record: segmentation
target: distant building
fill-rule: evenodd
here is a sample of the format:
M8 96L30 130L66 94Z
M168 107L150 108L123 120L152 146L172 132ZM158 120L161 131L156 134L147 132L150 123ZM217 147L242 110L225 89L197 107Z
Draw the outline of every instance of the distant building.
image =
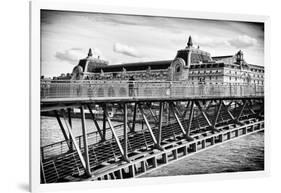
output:
M54 77L53 76L53 80L68 80L72 78L72 76L70 73L64 74L63 72L60 76Z
M136 80L153 80L176 81L186 81L195 84L210 84L233 83L241 83L250 84L252 83L260 85L264 85L264 67L247 63L244 58L243 52L240 50L235 55L211 57L210 53L200 50L199 45L197 49L193 47L192 39L190 35L186 48L178 50L174 60L152 61L146 62L130 63L113 65L109 65L108 62L99 58L93 58L91 49L90 49L87 57L79 61L78 65L74 67L72 74L71 79L76 80L90 79L91 80L129 80L130 78Z

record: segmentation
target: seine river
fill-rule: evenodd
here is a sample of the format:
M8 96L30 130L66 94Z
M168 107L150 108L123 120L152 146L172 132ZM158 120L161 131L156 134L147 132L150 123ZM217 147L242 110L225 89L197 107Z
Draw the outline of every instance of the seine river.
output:
M175 162L146 174L141 177L168 176L198 174L214 173L231 172L264 170L264 133L262 132L257 133L240 138L204 151ZM41 146L42 146L62 140L64 139L55 118L49 117L41 117ZM81 135L81 122L77 119L73 119L72 123L73 125L73 131L75 135ZM86 120L86 124L89 132L94 131L93 121L89 120Z

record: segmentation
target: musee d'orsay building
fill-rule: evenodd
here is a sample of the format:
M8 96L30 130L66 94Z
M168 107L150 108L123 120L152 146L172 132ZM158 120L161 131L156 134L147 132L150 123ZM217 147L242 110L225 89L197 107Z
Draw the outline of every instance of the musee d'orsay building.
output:
M109 65L108 62L99 58L94 58L91 49L90 49L87 57L79 61L78 65L75 66L71 75L71 80L136 80L175 81L186 81L189 83L198 84L211 84L234 83L239 83L263 85L264 83L264 67L252 64L248 64L245 59L242 51L240 50L234 55L221 56L211 57L210 53L201 50L198 45L197 49L193 45L191 36L190 36L186 47L177 51L175 58L172 60L165 60L144 62L120 64Z

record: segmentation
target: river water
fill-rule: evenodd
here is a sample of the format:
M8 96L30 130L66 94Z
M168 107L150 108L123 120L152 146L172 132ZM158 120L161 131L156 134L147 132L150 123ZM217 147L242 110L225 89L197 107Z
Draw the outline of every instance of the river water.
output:
M185 158L150 172L141 177L169 176L197 174L218 173L227 172L250 171L264 170L264 135L263 131L258 133L252 134L220 145L215 147ZM63 140L63 136L55 118L51 117L43 117L41 119L41 146L47 145L59 141ZM73 119L72 122L73 128L73 132L75 136L82 134L81 129L81 121L78 119ZM92 120L86 120L88 132L95 131ZM99 123L101 127L101 122L99 122Z
M232 172L253 171L264 170L264 135L263 131L258 133L252 134L217 146L190 156L153 171L141 177L171 176L180 175L201 174L216 173Z

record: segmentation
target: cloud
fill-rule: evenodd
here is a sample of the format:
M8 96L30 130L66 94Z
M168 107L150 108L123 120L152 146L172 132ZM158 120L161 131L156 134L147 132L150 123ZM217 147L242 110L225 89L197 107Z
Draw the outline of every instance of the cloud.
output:
M140 58L142 57L140 53L134 48L127 45L123 44L117 42L117 43L114 44L113 49L114 52L122 54L133 57Z
M192 36L194 44L197 45L203 46L206 47L222 46L226 46L228 43L225 39L213 37L209 37L203 36L194 35Z
M65 61L72 64L76 65L80 59L84 58L86 57L88 52L85 50L81 48L72 48L62 51L58 51L55 53L55 57L60 60L63 61ZM92 48L93 56L94 57L102 56L102 54L100 50L96 48Z
M68 49L63 51L58 51L55 53L55 57L60 60L63 61L70 62L68 63L74 64L78 63L79 59L83 58L86 55L84 51L83 53L83 50L79 48L70 48L72 49Z
M250 37L246 35L239 35L241 36L237 36L237 37L230 40L228 40L228 43L232 46L236 48L246 48L251 47L257 45L257 40L254 38Z

